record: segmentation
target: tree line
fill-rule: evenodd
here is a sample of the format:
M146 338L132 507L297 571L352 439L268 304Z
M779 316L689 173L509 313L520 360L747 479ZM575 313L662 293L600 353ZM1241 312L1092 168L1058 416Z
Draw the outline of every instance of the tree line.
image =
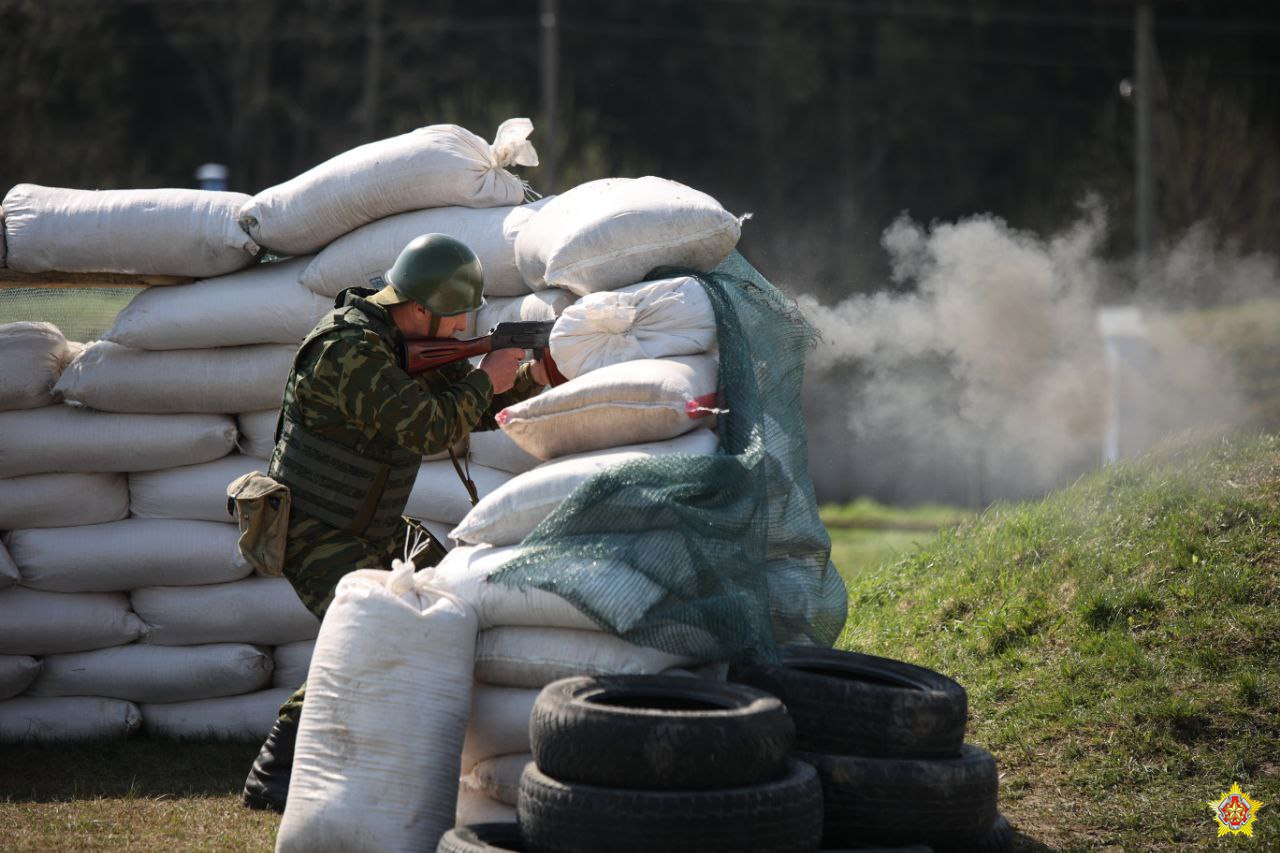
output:
M598 177L659 174L709 192L736 213L753 212L742 246L770 275L829 298L884 284L880 233L902 210L925 222L990 211L1021 227L1048 233L1072 218L1085 193L1095 192L1112 212L1109 250L1120 256L1133 247L1133 108L1124 91L1133 74L1133 3L1117 0L706 0L558 0L557 138L532 137L541 150L559 153L554 187L534 168L525 177L546 194ZM89 188L192 186L195 167L211 160L229 165L232 189L253 193L358 144L437 122L456 122L489 139L502 119L521 114L541 121L539 0L92 0L0 0L0 116L0 192L21 181ZM1208 221L1243 251L1280 249L1280 94L1280 7L1265 0L1169 0L1154 3L1158 70L1155 115L1158 238L1168 242L1194 222Z

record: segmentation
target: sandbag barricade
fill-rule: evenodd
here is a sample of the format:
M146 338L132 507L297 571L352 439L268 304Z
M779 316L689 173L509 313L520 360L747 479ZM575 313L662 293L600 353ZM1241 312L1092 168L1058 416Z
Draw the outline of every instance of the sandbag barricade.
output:
M342 286L374 285L416 228L455 234L473 245L485 263L489 302L471 321L477 335L504 320L549 320L573 309L580 294L596 294L562 329L573 380L507 412L502 433L476 435L469 445L470 473L483 499L504 488L514 474L538 474L541 461L653 441L670 445L654 453L714 453L717 377L714 332L696 282L644 282L651 269L665 264L710 269L733 249L741 222L705 195L659 178L601 182L541 203L521 204L525 187L503 167L532 160L525 123L516 122L492 146L459 129L429 129L348 153L257 196L239 209L241 223L270 250L315 257L196 275L202 281L147 295L122 315L110 341L88 347L57 390L85 410L52 404L31 410L45 420L12 421L31 437L16 441L3 421L25 413L0 411L0 476L117 472L128 475L131 522L201 523L235 529L220 513L219 479L245 470L262 469L273 448L278 403L296 340ZM35 691L80 689L52 687L78 658L131 660L116 684L89 688L136 698L134 727L162 736L261 738L304 670L323 672L323 632L316 644L317 623L283 579L246 577L183 585L129 575L128 588L96 592L52 592L18 587L0 591L0 614L58 606L113 608L113 628L71 637L61 616L42 625L0 621L0 653L11 671L6 690L32 690L43 678L27 673L60 655ZM474 607L473 651L451 696L443 697L437 680L415 678L414 685L450 701L456 736L437 738L438 760L416 762L447 773L428 780L401 815L429 815L434 828L470 814L510 814L511 770L529 750L528 723L533 694L551 679L571 675L654 673L702 662L702 658L635 645L598 629L602 620L625 625L629 612L586 613L552 593L489 583L487 577L510 559L527 527L570 495L579 479L570 476L495 547L487 531L414 584L444 588ZM199 696L140 677L135 669L151 655L191 660L229 646L253 658L272 647L275 667L229 678L231 696ZM448 460L425 461L406 514L421 518L439 539L476 510ZM281 847L342 844L325 834L326 809L300 807L282 824ZM158 453L124 429L163 423L198 428L202 438ZM582 570L625 580L637 601L656 601L668 593L639 573L603 560ZM227 326L226 303L241 298L251 307L258 298L288 306L283 313ZM405 180L413 152L427 142L440 182ZM343 647L387 636L352 622ZM20 557L42 542L37 524L19 529ZM479 800L454 800L463 774L479 781ZM420 709L423 701L400 683L393 694ZM22 558L16 578L43 576ZM58 702L70 697L18 695L25 702ZM375 761L353 771L388 775ZM415 850L434 842L412 832ZM40 446L60 430L51 454ZM116 431L114 445L92 435ZM99 702L131 702L104 694Z

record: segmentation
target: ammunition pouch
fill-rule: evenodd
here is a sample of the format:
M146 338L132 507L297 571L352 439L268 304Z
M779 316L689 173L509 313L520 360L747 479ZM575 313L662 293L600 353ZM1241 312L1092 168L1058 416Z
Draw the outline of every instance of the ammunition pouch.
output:
M240 534L238 544L243 557L260 574L278 576L283 573L288 531L291 497L287 487L261 472L254 471L237 478L227 487L228 511L238 519Z

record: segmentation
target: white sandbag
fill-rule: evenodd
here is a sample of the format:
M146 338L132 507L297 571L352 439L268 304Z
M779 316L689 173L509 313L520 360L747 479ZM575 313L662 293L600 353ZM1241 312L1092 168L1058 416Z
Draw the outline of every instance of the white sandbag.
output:
M149 288L136 295L119 314L103 338L121 345L144 350L208 349L267 343L298 344L322 316L333 308L333 300L320 296L299 284L298 277L311 258L298 258L276 263L260 264L238 272L185 285Z
M468 772L480 761L500 755L530 751L529 719L541 688L509 687L476 682L473 687L471 710L462 755L462 772Z
M468 826L481 823L518 823L518 815L515 807L495 800L482 793L459 785L455 826Z
M145 634L145 625L129 608L128 597L122 593L55 593L15 587L0 592L0 654L46 655L110 647L132 642Z
M18 271L33 273L55 270L69 272L104 272L202 277L218 276L249 265L259 248L237 223L238 210L250 198L245 194L187 189L81 190L18 184L4 198L8 266Z
M13 586L20 582L21 576L16 566L10 557L2 541L0 541L0 590Z
M252 570L238 549L238 525L203 521L131 518L102 524L67 528L14 530L4 535L4 541L26 587L57 592L98 592L125 591L148 585L183 586L226 583L248 576Z
M502 410L496 418L502 429L526 452L545 460L574 453L670 439L708 424L715 411L718 373L716 359L708 354L664 359L646 359L615 364L591 372Z
M320 622L302 603L286 578L251 577L229 583L190 587L158 586L132 590L129 597L133 609L148 627L147 641L159 645L192 645L210 643L240 642L272 646L315 638Z
M493 145L457 125L432 125L348 150L283 183L259 192L240 209L240 223L259 244L280 254L301 255L313 252L367 223L407 211L450 206L480 208L517 205L525 198L525 184L505 167L537 165L537 156L527 138L533 129L529 119L515 118L500 124Z
M597 473L635 460L670 454L712 454L717 450L718 438L711 430L698 429L666 441L635 445L566 456L541 465L512 479L484 497L450 533L452 539L472 544L513 545L518 543L580 485Z
M105 413L59 405L21 412L0 412L0 478L47 472L123 472L170 468L208 461L226 455L234 446L236 431L233 419L224 415L194 414L129 414Z
M477 625L474 611L457 597L426 585L408 563L392 571L359 570L341 579L324 620L307 679L306 711L300 721L288 800L277 838L277 851L356 850L413 851L434 850L441 836L454 825L461 752L471 700L472 664Z
M529 290L515 264L514 242L523 224L548 200L543 199L529 204L474 209L467 207L440 207L403 213L377 220L339 237L321 250L303 271L300 280L303 285L316 293L332 297L346 287L361 286L380 288L385 284L383 276L409 242L423 234L442 233L458 239L470 248L481 262L484 276L484 292L487 298L527 295Z
M513 806L517 805L520 778L526 765L535 760L531 752L497 756L477 763L461 780L463 787L481 793L498 802Z
M514 474L520 474L531 470L541 464L543 461L521 449L503 430L485 430L470 434L469 452L472 463L478 465Z
M272 685L276 687L299 687L306 679L315 645L315 640L307 640L276 646L273 650L274 669L272 677Z
M475 315L474 332L478 335L485 335L495 326L502 322L541 321L554 320L578 298L567 291L556 289L507 298L499 297L488 297L488 282L486 269L486 302Z
M131 473L128 477L129 510L135 518L186 519L230 523L235 519L228 511L226 490L229 483L246 473L257 470L265 471L267 467L263 459L232 453L223 458L196 465L155 471Z
M268 344L210 349L152 351L127 348L105 340L89 344L68 366L54 388L68 402L83 405L101 411L147 413L207 413L258 410L279 405L296 350L294 345Z
M471 508L470 498L451 461L447 460L426 462L422 465L403 514L412 518L455 524L463 518ZM513 477L510 473L487 468L479 465L471 465L469 471L478 493L482 497L492 492Z
M125 739L139 728L142 718L139 708L131 702L115 699L96 697L22 697L0 702L0 742L32 741L37 742L81 741Z
M143 730L150 736L189 740L212 740L259 743L265 739L277 718L280 706L294 693L291 688L271 688L242 695L171 703L140 704Z
M39 675L42 665L40 661L33 657L25 655L12 655L0 654L0 700L7 699L22 693L35 679Z
M275 431L280 411L278 407L252 412L242 412L236 415L238 435L236 444L242 454L269 461L275 446Z
M635 284L656 267L670 265L708 271L727 258L739 240L741 220L729 213L713 197L673 181L650 176L635 179L611 178L588 182L557 196L524 225L515 243L516 261L522 275L532 288L559 287L583 294Z
M480 632L476 642L475 678L486 683L520 687L543 687L559 678L613 674L656 674L668 668L698 662L694 659L632 644L605 632L553 627L495 627Z
M449 538L449 533L454 525L442 522L438 522L428 519L417 519L418 523L422 525L432 536L435 540L447 549L452 549L454 545Z
M30 321L0 324L0 410L30 409L50 405L58 400L52 388L71 358L67 342L59 329L51 323Z
M166 703L244 694L264 688L271 682L272 660L266 649L244 644L223 644L177 647L132 644L113 648L44 657L43 670L27 693L34 696L102 696L142 703Z
M549 592L532 587L521 589L487 581L488 576L519 554L519 548L502 548L463 546L452 549L438 565L422 570L433 585L449 591L466 601L476 610L481 629L502 625L551 626L598 630L597 624L564 599Z
M125 475L120 473L51 473L0 479L0 529L10 530L22 528L67 527L95 524L123 519L129 514L129 492Z
M550 337L551 354L560 372L571 379L589 371L624 361L698 354L715 349L717 328L713 309L701 284L690 276L643 283L613 291L588 294L566 309L556 323Z

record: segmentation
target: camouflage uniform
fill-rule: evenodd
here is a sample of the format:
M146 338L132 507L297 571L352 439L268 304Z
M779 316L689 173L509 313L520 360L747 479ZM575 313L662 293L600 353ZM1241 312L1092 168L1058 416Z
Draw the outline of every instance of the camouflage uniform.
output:
M338 296L334 314L353 307L376 323L371 327L345 326L324 330L334 315L327 316L303 342L286 385L282 407L281 431L295 418L311 433L359 454L390 447L412 454L411 486L422 456L442 452L474 430L496 429L495 414L505 407L533 395L541 388L524 364L518 371L513 389L495 396L487 374L462 361L414 376L405 373L405 341L385 309L364 299L374 291L352 287ZM333 526L297 508L296 503L290 515L284 572L305 605L322 619L341 577L356 568L390 568L390 561L401 552L407 529L400 502L393 533L377 540ZM296 724L306 684L281 707L281 720ZM271 474L277 477L286 442L279 435L271 466Z

